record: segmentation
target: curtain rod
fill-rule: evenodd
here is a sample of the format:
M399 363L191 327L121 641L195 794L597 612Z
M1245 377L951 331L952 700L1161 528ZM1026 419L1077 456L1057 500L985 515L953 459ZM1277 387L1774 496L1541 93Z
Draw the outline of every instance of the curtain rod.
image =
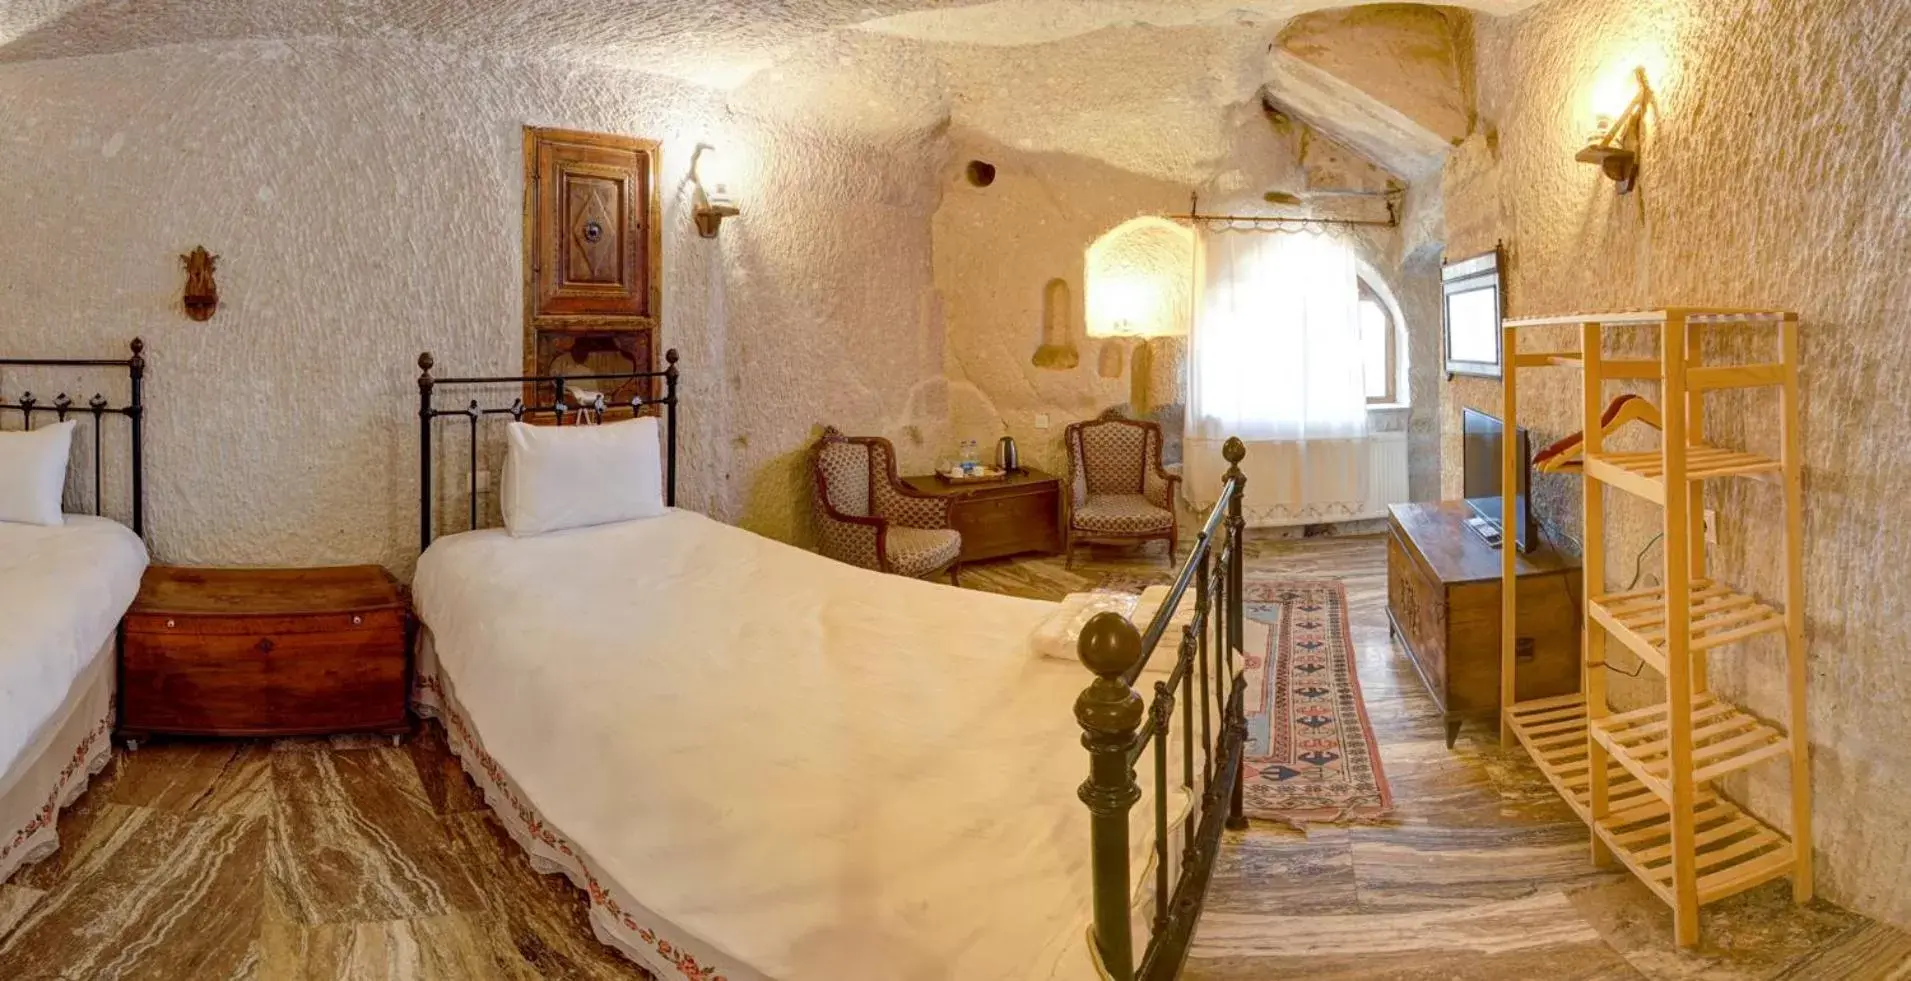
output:
M1373 219L1291 217L1283 216L1210 214L1199 212L1198 194L1191 194L1190 211L1184 214L1166 214L1161 217L1192 222L1207 221L1249 222L1258 223L1265 222L1359 226L1397 227L1397 218L1392 200L1388 200L1387 207L1389 217L1385 220Z

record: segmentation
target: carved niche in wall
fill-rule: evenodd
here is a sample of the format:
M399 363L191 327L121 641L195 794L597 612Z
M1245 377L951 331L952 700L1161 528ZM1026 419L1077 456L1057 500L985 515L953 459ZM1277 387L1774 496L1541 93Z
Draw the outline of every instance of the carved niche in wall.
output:
M654 370L655 333L660 323L661 273L661 211L658 193L658 142L629 137L526 126L524 135L525 177L524 229L525 371L534 375L570 375ZM608 392L610 386L586 385L622 402L639 393L633 384Z

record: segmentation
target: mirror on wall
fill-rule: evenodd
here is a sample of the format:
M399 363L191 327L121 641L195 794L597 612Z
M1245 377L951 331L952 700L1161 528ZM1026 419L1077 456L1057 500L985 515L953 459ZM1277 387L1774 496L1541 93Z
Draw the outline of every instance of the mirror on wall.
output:
M1447 374L1498 378L1502 376L1501 323L1504 308L1501 287L1502 249L1498 245L1492 251L1443 264L1441 273L1444 298L1444 338Z

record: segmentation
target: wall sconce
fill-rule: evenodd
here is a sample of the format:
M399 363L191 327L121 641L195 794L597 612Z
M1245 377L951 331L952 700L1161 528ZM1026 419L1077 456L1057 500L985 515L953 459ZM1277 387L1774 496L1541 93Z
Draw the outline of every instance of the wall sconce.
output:
M1634 71L1637 90L1618 118L1599 117L1596 130L1575 157L1576 161L1598 165L1606 176L1615 181L1617 194L1626 194L1634 187L1639 171L1638 147L1645 111L1651 100L1651 93L1643 66Z
M1172 298L1151 292L1147 283L1123 283L1118 282L1102 285L1116 300L1116 306L1124 306L1134 314L1119 315L1086 331L1089 337L1101 338L1110 344L1127 341L1127 404L1137 417L1146 417L1154 408L1154 346L1160 338L1187 336L1187 326L1163 320L1157 308L1165 308Z
M699 144L693 156L692 177L696 187L693 216L701 237L712 238L717 236L721 222L724 218L737 216L740 211L728 188L729 176L715 147L708 144Z
M1192 229L1160 217L1146 216L1132 219L1103 234L1087 249L1085 265L1085 325L1088 338L1103 339L1104 376L1109 345L1120 343L1127 348L1131 412L1142 418L1157 408L1152 383L1154 359L1165 339L1188 334L1192 305L1192 268L1196 254Z

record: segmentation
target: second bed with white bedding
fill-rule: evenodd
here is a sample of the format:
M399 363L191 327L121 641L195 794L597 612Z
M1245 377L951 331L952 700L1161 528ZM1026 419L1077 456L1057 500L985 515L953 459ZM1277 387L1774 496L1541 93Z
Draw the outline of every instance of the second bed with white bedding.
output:
M105 763L111 719L113 644L119 620L135 598L149 558L141 540L124 526L98 517L68 516L60 527L0 522L0 882L4 882L21 863L53 849L57 811L79 794L89 773Z
M1080 665L1033 655L1029 636L1055 604L968 591L856 569L681 510L661 517L519 539L494 530L442 538L422 557L413 588L436 662L481 745L482 766L500 768L548 825L655 921L645 927L704 954L695 974L668 957L645 962L689 977L791 981L1094 978L1084 934L1090 905L1088 813L1075 795L1087 769L1071 707L1090 677ZM1134 809L1137 869L1152 838L1146 805Z
M109 639L136 595L148 560L142 541L123 525L99 517L70 515L64 525L50 527L0 522L0 613L0 773L4 773L40 728L49 722L76 681Z

